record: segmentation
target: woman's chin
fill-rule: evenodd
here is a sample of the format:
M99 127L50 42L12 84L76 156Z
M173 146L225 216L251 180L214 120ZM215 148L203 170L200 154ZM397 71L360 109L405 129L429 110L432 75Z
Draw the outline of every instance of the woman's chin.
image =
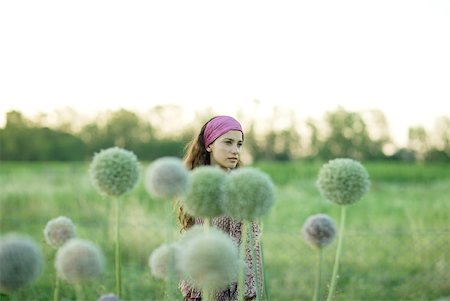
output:
M234 163L232 164L228 164L231 165L227 168L233 169L236 168L237 164L238 163Z

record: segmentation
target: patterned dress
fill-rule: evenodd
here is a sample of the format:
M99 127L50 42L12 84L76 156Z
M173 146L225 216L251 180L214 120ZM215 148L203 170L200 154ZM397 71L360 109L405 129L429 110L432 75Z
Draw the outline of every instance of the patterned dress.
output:
M242 222L233 219L227 216L220 216L215 218L211 219L211 225L216 227L229 234L233 241L240 246L241 238ZM253 270L252 259L252 252L249 241L247 241L246 259L245 260L246 266L245 291L245 295L244 293L245 300L250 300L256 298L256 288ZM257 270L259 275L260 291L262 295L262 276L261 269L260 246L259 238L260 232L258 225L254 222L251 222L252 230L255 240L255 250L257 266ZM216 292L215 299L219 301L237 301L238 296L237 283L233 282L227 289ZM193 301L197 301L201 300L201 292L193 288L185 281L181 281L179 286L181 290L184 300ZM203 220L200 218L195 218L195 224L202 224ZM247 228L247 232L251 231Z

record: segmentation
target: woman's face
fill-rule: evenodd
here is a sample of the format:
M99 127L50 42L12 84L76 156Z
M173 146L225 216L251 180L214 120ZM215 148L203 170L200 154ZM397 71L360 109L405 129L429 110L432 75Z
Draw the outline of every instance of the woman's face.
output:
M210 152L210 157L211 165L217 165L227 170L234 169L238 163L241 150L243 142L243 136L241 131L231 130L218 138L211 144L207 147L207 151Z

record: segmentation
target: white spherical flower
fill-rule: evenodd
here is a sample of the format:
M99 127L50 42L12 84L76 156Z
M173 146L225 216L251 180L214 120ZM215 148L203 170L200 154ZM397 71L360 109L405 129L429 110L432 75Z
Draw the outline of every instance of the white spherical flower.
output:
M195 237L204 233L205 233L205 228L203 225L199 224L196 224L191 227L185 232L184 232L178 240L178 244L184 249L185 244ZM216 231L216 228L212 228L213 231Z
M171 198L182 195L186 192L189 182L189 173L181 159L174 157L163 157L156 160L147 168L145 180L145 186L149 194L159 197L166 198Z
M89 241L78 239L72 239L62 246L57 253L55 262L55 266L59 276L60 277L70 283L76 284L96 278L101 274L104 268L104 258L102 252L96 245Z
M101 296L96 300L98 301L120 301L120 300L115 294L111 293L107 294L105 294Z
M309 217L305 222L302 229L302 233L305 240L313 247L319 249L323 248L331 243L335 239L336 233L336 226L334 220L326 214L317 214Z
M180 266L187 281L194 287L198 289L202 289L215 290L224 288L237 279L238 273L240 268L243 264L239 258L238 248L228 235L219 230L211 228L208 231L192 236L189 240L184 242L180 260Z
M253 220L262 216L270 210L275 201L275 187L268 175L257 169L249 167L238 169L232 172L227 178L224 185L224 190L223 211L230 216L239 220Z
M43 266L43 257L40 249L34 240L26 236L17 234L8 234L0 238L0 291L7 293L12 292L34 281L41 273Z
M181 272L179 266L179 258L182 251L180 247L177 243L171 243L169 244L163 244L154 250L151 254L149 258L148 264L154 277L167 280L170 276L173 279L181 279Z
M184 207L189 214L193 216L205 217L209 217L209 218L221 215L223 213L222 209L223 195L224 197L223 188L224 182L227 175L224 170L211 166L204 166L194 169L191 173L191 183L183 200Z
M67 241L75 237L76 235L75 226L70 218L64 216L60 216L56 218L49 221L46 226L44 230L44 234L46 242L51 246L55 248L59 248L61 246Z
M358 162L352 159L344 158L337 158L339 159L334 159L323 165L320 170L317 183L320 193L327 199L335 203L342 205L351 204L359 200L369 189L370 185L369 176L365 168Z
M137 183L139 178L139 163L137 158L133 152L117 147L112 147L95 154L95 155L89 169L90 178L93 185L100 193L112 196L119 196L133 189Z

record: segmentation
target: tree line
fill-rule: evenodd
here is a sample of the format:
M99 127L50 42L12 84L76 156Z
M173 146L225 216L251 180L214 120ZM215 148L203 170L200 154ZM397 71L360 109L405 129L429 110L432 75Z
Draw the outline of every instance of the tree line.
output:
M381 111L353 112L339 107L333 111L326 112L322 119L316 120L311 118L300 124L294 115L286 116L275 110L268 120L261 121L244 116L238 116L245 128L245 159L256 161L285 161L302 159L307 160L327 160L339 157L347 157L359 160L393 160L413 162L450 162L450 117L444 116L437 119L433 131L427 131L423 126L409 127L407 146L399 148L392 141L387 120ZM75 120L65 120L56 125L50 126L41 120L31 120L18 111L6 112L6 124L0 131L0 161L75 161L90 160L95 152L113 146L122 147L132 151L142 160L150 161L163 156L183 156L186 143L196 134L203 123L215 114L210 111L196 114L195 122L180 125L177 116L181 108L157 106L153 108L150 116L144 117L133 111L122 109L110 112L82 125L78 128L74 128Z

